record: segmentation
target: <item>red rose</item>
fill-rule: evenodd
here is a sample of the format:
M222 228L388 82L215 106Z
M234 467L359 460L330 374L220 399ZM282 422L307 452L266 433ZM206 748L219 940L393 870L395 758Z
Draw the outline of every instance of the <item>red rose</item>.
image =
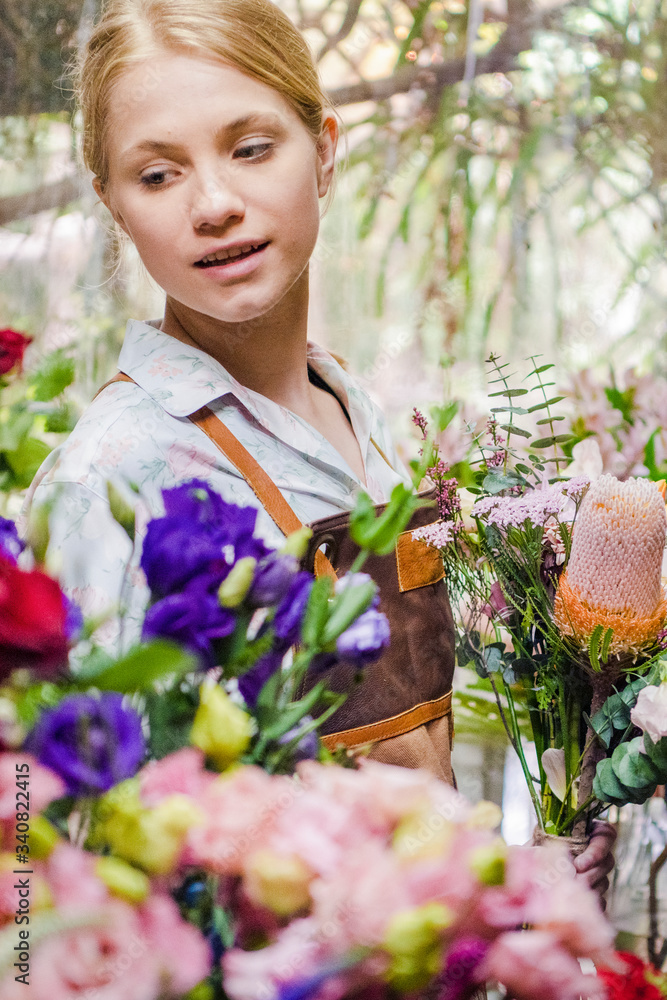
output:
M9 561L0 557L0 680L6 678L13 668L30 667L47 674L55 672L66 663L69 645L67 635L67 603L57 582L40 571L23 571Z
M26 347L31 343L31 338L27 337L23 334L8 328L0 331L0 375L6 374L17 365L21 365Z
M617 956L626 965L626 972L614 972L604 968L598 969L598 976L607 987L607 1000L663 1000L664 995L659 988L647 980L646 971L658 975L653 967L649 965L637 956L626 952L616 952Z

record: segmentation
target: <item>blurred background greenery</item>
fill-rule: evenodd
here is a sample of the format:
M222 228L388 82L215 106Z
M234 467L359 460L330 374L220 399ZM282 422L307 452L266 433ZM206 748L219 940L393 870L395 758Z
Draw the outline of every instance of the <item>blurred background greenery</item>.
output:
M342 354L393 418L399 435L408 433L406 414L412 405L440 401L455 390L469 408L485 399L482 360L493 350L513 359L537 352L558 363L561 377L586 367L663 373L667 293L665 246L667 191L667 131L665 123L667 4L658 0L535 0L279 0L311 42L326 85L345 125L336 200L325 218L313 265L312 337ZM120 248L87 178L77 171L76 125L65 67L97 12L98 0L3 0L0 40L0 318L35 337L37 351L70 347L79 366L75 394L81 405L112 370L127 317L159 316L162 298L130 253Z

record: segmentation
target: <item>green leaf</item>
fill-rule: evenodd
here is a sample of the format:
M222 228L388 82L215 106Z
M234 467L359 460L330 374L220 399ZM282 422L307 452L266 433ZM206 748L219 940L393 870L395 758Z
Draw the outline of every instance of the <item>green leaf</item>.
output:
M542 418L536 421L536 425L539 426L553 423L559 421L564 421L566 416L558 415L553 416Z
M325 646L334 641L370 606L377 591L377 587L372 581L359 586L346 588L335 600L330 617L327 622L322 635L322 644Z
M487 673L494 673L502 670L504 665L503 663L502 648L498 648L496 644L485 648L483 655L484 663Z
M508 405L509 406L498 407L494 407L490 408L490 413L499 413L508 412L515 413L519 415L526 415L529 411L523 407L519 407Z
M45 430L49 433L67 433L71 431L76 423L77 417L74 407L70 403L66 403L53 409L50 413L46 414L46 419Z
M591 666L594 671L599 671L600 667L599 658L599 645L604 629L601 624L597 624L594 628L588 644L588 653Z
M263 727L262 735L268 740L277 740L295 726L305 715L310 714L312 709L316 706L326 691L325 681L320 681L302 698L280 709L276 720Z
M444 406L436 406L432 407L430 412L433 420L436 425L438 431L442 432L447 428L459 410L459 403L455 399Z
M34 418L33 414L24 409L18 408L12 408L8 420L0 425L0 451L16 451L21 445L23 441L30 432L33 426Z
M539 374L552 369L556 366L553 363L549 363L534 369L529 375L535 375Z
M46 357L37 371L30 379L30 383L34 391L34 399L41 402L49 401L57 396L75 380L75 364L72 358L66 356L63 348L55 351Z
M113 690L123 693L150 690L156 681L173 675L181 676L198 668L198 660L179 646L165 640L156 640L150 643L137 646L126 655L109 665L104 665L103 661L83 666L76 676L77 682L104 690Z
M531 475L533 471L530 467L522 463L517 463L514 467L516 471L525 475Z
M499 391L488 394L490 398L499 396L503 396L509 398L513 398L528 394L529 390L525 389L507 389Z
M660 773L662 779L659 783L664 784L667 779L667 738L663 738L654 743L648 735L644 734L643 739L644 747L651 760Z
M605 702L599 711L594 715L590 721L591 726L603 744L608 748L616 731L624 731L630 724L630 712L637 697L629 704L620 693L613 693Z
M195 713L199 703L198 691L196 687L189 687L185 690L180 690L179 686L175 686L165 695L164 691L146 693L146 711L149 722L151 756L158 760L189 744L190 736Z
M520 437L528 438L532 437L532 432L527 431L513 424L501 424L500 428L512 434L522 436Z
M562 434L540 439L531 442L531 447L533 448L540 449L550 447L556 444L572 441L572 434Z
M630 387L623 392L614 386L604 388L605 394L612 407L620 411L625 421L633 425L634 397L635 391L634 387Z
M562 395L560 396L556 396L533 405L529 408L529 412L536 412L542 409L552 406L566 398L566 396Z
M611 643L613 638L614 632L613 628L609 627L604 634L600 648L600 659L604 664L607 660Z
M652 786L654 791L660 777L660 771L651 761L647 754L640 752L643 748L643 737L637 737L628 743L624 743L615 749L611 757L612 767L618 779L626 788L631 789L637 793Z
M315 580L310 594L302 627L302 639L305 646L310 647L318 645L327 620L329 608L329 602L333 589L333 581L327 576L323 576Z
M624 805L628 801L626 789L620 782L614 772L611 760L607 758L598 763L593 784L593 794L602 802L606 802L617 805Z
M7 451L4 456L16 479L16 484L19 488L28 487L45 458L49 455L52 449L45 441L31 437L27 437L21 443L19 448L15 451Z
M483 480L482 487L487 493L494 495L506 489L519 485L525 485L526 480L509 469L506 473L494 471L487 474Z

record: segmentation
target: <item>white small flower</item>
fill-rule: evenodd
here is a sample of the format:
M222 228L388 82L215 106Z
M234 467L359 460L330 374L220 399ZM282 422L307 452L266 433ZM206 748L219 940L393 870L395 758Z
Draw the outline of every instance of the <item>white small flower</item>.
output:
M631 711L631 719L634 725L638 726L642 731L648 734L652 742L656 743L667 734L667 681L657 686L652 685L645 687L640 691L636 705Z
M567 792L567 783L565 763L565 753L563 749L550 748L544 751L541 761L551 790L556 797L563 803Z

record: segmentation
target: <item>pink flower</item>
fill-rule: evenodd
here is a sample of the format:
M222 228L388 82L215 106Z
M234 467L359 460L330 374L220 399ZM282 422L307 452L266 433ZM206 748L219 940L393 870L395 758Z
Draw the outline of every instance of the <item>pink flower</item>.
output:
M310 885L313 902L313 914L331 957L342 955L358 946L374 947L380 945L385 937L388 925L393 915L412 906L404 869L398 857L371 840L344 854L337 870L327 879L316 880Z
M210 783L216 779L216 775L203 769L204 755L200 750L193 747L186 747L157 761L150 762L138 774L141 798L146 806L155 806L164 798L173 794L181 794L197 800L203 797Z
M481 898L476 912L478 917L494 931L516 927L530 920L530 915L539 913L550 887L551 877L562 878L561 866L554 866L553 871L545 861L542 848L522 847L513 847L508 850L506 861L505 880L504 885L488 888ZM570 864L566 863L563 867L573 872Z
M241 874L246 857L265 843L279 816L290 808L296 796L302 792L294 781L286 777L269 775L258 767L246 766L228 776L220 776L210 783L198 801L206 816L204 823L193 827L189 830L186 842L186 862L201 866L219 874Z
M94 910L104 906L109 899L108 889L95 873L95 856L64 842L55 847L46 864L46 877L58 911L74 912L84 910Z
M92 912L90 926L81 926L71 931L49 935L31 950L29 1000L153 1000L161 994L161 968L142 933L138 915L132 907L118 900L111 900L104 908ZM15 981L14 969L0 986L2 1000L22 1000L26 995L25 986Z
M597 894L569 874L551 885L531 914L527 914L526 920L537 930L547 931L574 956L591 958L596 962L609 962L613 951L614 930L601 911Z
M227 951L222 959L225 989L231 1000L274 1000L278 995L278 987L297 978L304 978L318 970L324 949L318 926L312 918L293 920L282 932L275 942L262 949L247 951L236 948Z
M4 844L6 849L16 847L16 829L17 791L16 780L26 776L29 782L30 812L33 817L47 807L50 802L65 795L65 787L62 779L49 769L41 765L30 753L0 753L0 844ZM24 765L28 765L28 771L25 770ZM17 772L17 766L23 770Z
M651 685L641 689L635 706L631 711L631 719L633 723L649 736L654 743L667 735L667 683L663 683L657 686Z
M89 887L90 873L83 868L83 877L71 870L72 889L63 902L62 884L59 888L58 915L63 917L63 929L40 938L35 932L31 948L29 1000L154 1000L158 998L179 997L203 979L210 971L210 954L208 944L197 929L182 920L175 903L166 895L153 896L137 909L120 900L109 897L101 882L99 898L94 900ZM20 1000L26 996L25 988L14 980L14 970L0 986L2 1000ZM83 861L89 857L92 865L95 859L73 848L67 848L71 853L69 859L62 855L56 867L74 860L75 853ZM87 903L74 907L73 897L82 880ZM74 912L82 923L68 931L65 922L72 919ZM33 920L34 931L39 928L40 915L36 914ZM50 920L56 920L56 913L48 915ZM64 869L56 874L64 877Z
M500 981L515 1000L534 1000L538 997L542 1000L579 1000L582 996L590 1000L602 1000L605 995L604 988L597 978L584 975L577 960L559 945L557 939L550 934L542 931L505 932L492 943L480 969L480 973L488 979Z
M155 894L140 907L139 912L142 933L151 952L159 962L161 978L169 983L170 992L179 997L190 990L209 974L211 966L211 956L208 944L197 928L182 920L177 906L171 897L165 894Z

